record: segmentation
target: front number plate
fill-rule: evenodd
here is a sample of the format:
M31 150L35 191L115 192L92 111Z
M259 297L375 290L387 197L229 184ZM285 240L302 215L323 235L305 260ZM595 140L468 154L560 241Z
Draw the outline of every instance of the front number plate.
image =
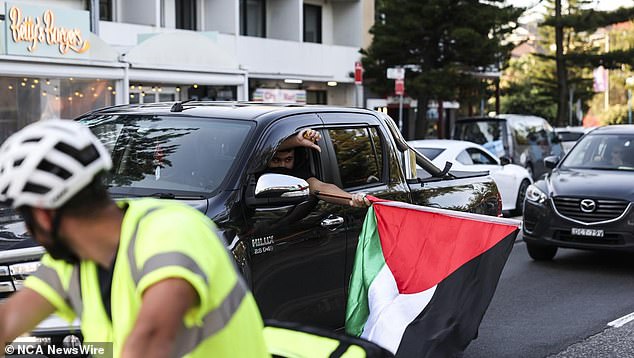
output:
M577 236L600 237L604 237L604 230L600 229L577 228L572 228L571 230L571 234Z

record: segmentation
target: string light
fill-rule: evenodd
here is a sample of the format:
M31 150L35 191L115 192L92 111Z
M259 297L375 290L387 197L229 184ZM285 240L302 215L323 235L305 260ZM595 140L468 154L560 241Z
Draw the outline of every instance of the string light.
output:
M93 94L94 97L98 97L98 94L96 93Z
M72 81L75 79L72 77L70 77L69 80Z
M116 95L116 91L114 91L110 92L114 95Z
M107 88L109 91L113 89L113 87L112 86L108 86Z
M42 96L45 96L43 97L47 96L47 92L45 91L43 91L42 94Z
M135 95L134 94L130 94L130 98L134 99L135 97Z
M21 86L24 87L26 86L26 83L25 82L21 82Z
M181 90L181 88L180 87L176 87L175 91L176 89L176 92L180 92Z
M13 90L14 87L11 85L9 85L8 88L9 90Z
M139 86L138 84L138 89L141 90L143 90L143 86L140 84Z
M37 83L38 85L39 81L38 79L34 79L33 81L36 85Z
M130 88L132 90L136 89L135 88L135 85L131 85ZM111 89L110 87L109 90Z
M194 83L193 88L198 88L198 86L199 85L195 84Z
M49 85L50 85L50 80L48 79L46 79L46 84Z
M68 98L68 101L72 101L73 99L70 95Z
M31 84L30 87L33 89L36 87L35 84Z

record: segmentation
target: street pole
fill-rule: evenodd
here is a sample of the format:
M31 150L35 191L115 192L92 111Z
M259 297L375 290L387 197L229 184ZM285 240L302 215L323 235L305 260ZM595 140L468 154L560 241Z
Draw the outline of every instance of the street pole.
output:
M632 124L632 102L631 104L632 98L632 89L634 86L634 76L630 76L625 79L625 83L627 91L627 95L628 115L628 124Z
M403 96L401 93L399 100L399 128L402 134L403 131L403 121L402 117L403 113Z

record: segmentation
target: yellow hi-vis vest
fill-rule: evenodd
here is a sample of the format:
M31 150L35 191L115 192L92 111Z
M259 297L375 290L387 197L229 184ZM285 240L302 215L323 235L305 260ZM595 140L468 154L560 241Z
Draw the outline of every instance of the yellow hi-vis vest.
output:
M215 226L206 216L189 206L155 199L141 199L118 203L127 207L122 224L119 246L114 267L111 291L111 322L104 308L98 279L96 262L83 261L77 266L53 259L47 254L42 259L40 268L25 281L25 286L36 291L56 307L58 315L70 321L76 317L80 318L85 343L112 342L114 357L119 357L126 339L134 326L140 307L144 290L156 283L167 278L178 278L186 280L198 292L199 304L188 311L183 320L184 328L176 343L176 355L190 357L268 357L263 335L263 323L254 299L243 282L225 248L215 233Z

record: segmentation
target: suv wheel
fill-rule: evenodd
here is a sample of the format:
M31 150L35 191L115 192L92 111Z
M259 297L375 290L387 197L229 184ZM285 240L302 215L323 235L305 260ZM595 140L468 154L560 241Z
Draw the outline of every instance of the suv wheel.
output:
M557 252L558 247L526 243L527 250L529 255L533 260L538 261L548 261L553 259Z

